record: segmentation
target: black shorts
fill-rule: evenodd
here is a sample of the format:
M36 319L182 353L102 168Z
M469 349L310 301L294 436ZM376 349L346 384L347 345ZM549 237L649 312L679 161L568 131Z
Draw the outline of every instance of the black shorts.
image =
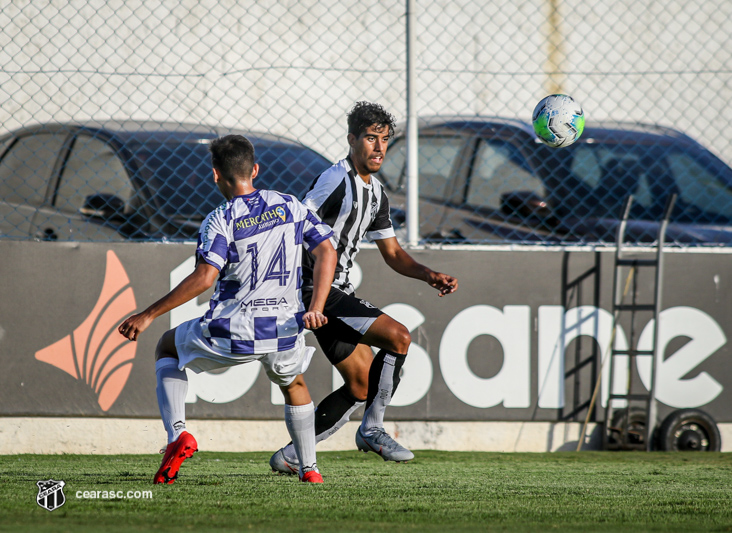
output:
M344 360L353 352L363 336L375 319L382 315L382 311L368 302L353 295L349 295L338 289L331 287L324 309L324 314L328 319L328 324L313 331L321 348L330 362L334 365ZM309 306L312 294L312 287L303 287L302 295L306 310Z

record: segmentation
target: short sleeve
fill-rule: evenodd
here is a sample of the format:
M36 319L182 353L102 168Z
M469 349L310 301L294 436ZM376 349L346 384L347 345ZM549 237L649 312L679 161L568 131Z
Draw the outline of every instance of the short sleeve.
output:
M317 247L320 243L334 235L332 229L318 218L314 213L306 209L305 208L306 213L303 226L303 243L306 249L309 251Z
M205 261L215 267L220 271L225 266L230 239L228 230L224 218L222 209L217 209L209 214L202 224L199 233L197 249L196 253Z
M351 202L346 197L346 177L347 175L341 165L335 165L326 171L317 178L303 200L303 204L309 209L318 215L319 218L329 225L334 225L346 201Z

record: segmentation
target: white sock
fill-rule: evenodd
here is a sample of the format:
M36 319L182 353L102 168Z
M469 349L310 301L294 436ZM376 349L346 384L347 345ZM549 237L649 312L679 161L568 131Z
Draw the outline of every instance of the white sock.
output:
M155 362L157 382L156 392L162 421L168 436L168 443L174 442L185 429L185 400L188 384L185 370L178 370L178 358L164 357Z
M334 426L328 428L315 436L316 444L317 444L331 436L344 426L349 420L352 413L360 407L364 405L365 401L359 401L347 410ZM288 460L292 460L297 457L296 451L293 443L292 442L283 448L284 457ZM315 411L317 414L317 407Z
M363 435L368 436L372 435L375 429L382 429L384 424L384 416L386 408L390 403L393 392L396 357L387 353L384 357L384 362L379 379L379 392L374 398L370 405L366 408L361 425L361 431Z
M299 475L302 476L306 471L313 470L317 471L314 412L314 406L311 401L309 404L299 406L285 405L285 423L293 443L300 465Z

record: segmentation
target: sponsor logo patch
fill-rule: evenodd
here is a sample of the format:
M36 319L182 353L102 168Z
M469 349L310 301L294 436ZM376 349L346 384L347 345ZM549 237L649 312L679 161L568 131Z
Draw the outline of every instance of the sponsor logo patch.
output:
M235 222L235 229L240 230L258 226L261 228L276 224L278 217L282 222L286 222L287 212L282 206L275 207L258 215L242 218Z

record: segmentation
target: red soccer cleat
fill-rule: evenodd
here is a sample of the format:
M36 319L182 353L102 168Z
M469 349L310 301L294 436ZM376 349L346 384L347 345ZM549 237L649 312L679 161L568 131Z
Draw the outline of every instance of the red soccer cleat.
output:
M300 479L301 482L310 483L324 483L323 479L321 474L315 470L310 470L303 475Z
M178 475L180 467L185 459L190 458L198 450L195 438L189 433L185 431L172 443L168 444L165 453L162 463L154 478L153 484L173 484Z

